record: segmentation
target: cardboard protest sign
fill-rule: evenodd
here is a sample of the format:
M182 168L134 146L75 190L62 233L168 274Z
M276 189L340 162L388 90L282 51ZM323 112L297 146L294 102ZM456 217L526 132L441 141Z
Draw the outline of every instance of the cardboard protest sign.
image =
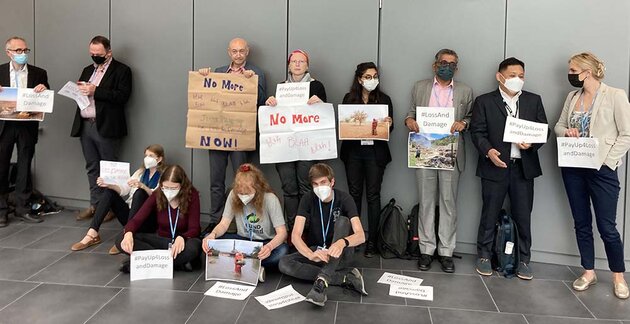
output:
M307 160L318 160L333 159L337 157L337 142L335 128L335 114L332 104L325 103L311 105L275 107L264 106L260 107L258 118L260 129L260 164Z
M130 281L149 279L173 279L173 259L170 253L170 250L144 250L142 251L133 251L130 257Z
M188 112L186 136L186 147L204 149L230 151L251 151L256 149L256 116L257 106L258 76L255 75L249 78L237 74L217 73L210 73L205 77L197 72L189 72L188 95Z

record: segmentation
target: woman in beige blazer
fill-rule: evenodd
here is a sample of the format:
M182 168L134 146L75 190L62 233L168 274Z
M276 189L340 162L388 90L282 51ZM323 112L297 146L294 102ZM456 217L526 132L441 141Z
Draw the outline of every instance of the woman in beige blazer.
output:
M623 90L611 87L600 81L604 78L604 63L591 53L579 53L569 59L569 82L580 89L570 92L567 97L560 118L555 126L555 132L558 137L588 137L597 138L599 143L598 156L599 170L582 168L565 167L561 168L564 183L574 220L577 242L581 257L581 263L585 270L583 274L573 282L573 288L578 291L583 291L598 281L594 270L594 248L592 226L591 201L593 205L597 227L604 244L610 269L613 273L613 287L615 295L619 298L624 299L629 297L628 286L623 276L625 269L622 239L616 228L616 211L620 188L616 168L621 165L622 159L630 147L630 106L627 95Z

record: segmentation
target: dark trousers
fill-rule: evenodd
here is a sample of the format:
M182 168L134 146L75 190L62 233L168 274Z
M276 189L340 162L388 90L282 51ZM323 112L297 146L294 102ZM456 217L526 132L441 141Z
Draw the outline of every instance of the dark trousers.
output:
M277 269L280 259L285 256L288 252L289 248L286 243L282 243L282 244L273 249L270 256L265 259L261 261L261 266L267 269ZM217 239L229 239L242 240L249 241L249 238L243 237L233 233L227 233ZM264 245L270 242L270 240L261 240L263 241L256 240L252 240L256 242L260 242Z
M314 163L313 161L293 161L295 162L277 163L275 166L281 181L282 191L283 189L283 199L285 218L287 222L289 233L291 233L298 209L299 203L303 195L312 189L308 174L311 167Z
M31 163L34 154L37 137L33 138L32 133L28 131L27 125L22 123L32 123L30 122L25 122L5 121L4 128L0 137L0 215L6 215L8 211L8 205L7 201L9 190L9 171L14 145L17 145L17 169L15 191L16 215L21 215L30 212L30 206L26 206L32 192Z
M361 215L362 198L364 185L365 185L368 211L368 230L369 232L368 241L375 244L378 236L378 227L380 218L381 202L381 198L380 194L382 181L385 168L378 165L375 159L349 159L345 165L349 192L353 198L357 208L359 215Z
M341 285L345 276L351 269L349 267L352 262L354 251L354 247L348 247L343 250L342 255L338 258L330 258L328 263L311 261L307 258L298 252L287 255L280 259L279 269L283 274L304 280L314 282L318 277L322 277L331 285ZM333 242L349 235L351 228L350 222L348 218L341 215L335 223L334 229ZM318 247L312 246L310 250L314 251Z
M161 237L156 233L134 233L134 243L133 250L135 251L161 249L166 250L171 240L170 238ZM201 252L201 241L197 238L192 238L185 240L185 249L174 259L173 266L180 266L192 261L193 259L198 258ZM119 250L126 254L121 247L121 243L123 238L122 232L116 239L115 244Z
M119 139L110 138L106 138L100 135L95 121L83 120L82 130L80 138L83 153L86 163L86 167L90 191L90 203L93 207L98 205L99 199L104 190L96 184L96 180L100 175L100 160L113 161L118 161Z
M211 193L210 220L211 223L218 223L221 219L226 198L226 187L225 182L226 174L226 170L228 163L228 157L232 163L232 168L235 174L240 166L242 164L247 162L247 152L209 150L210 171L211 181L210 189Z
M483 204L477 239L477 253L480 258L491 258L494 238L496 230L496 224L506 196L509 195L510 199L510 214L517 227L519 238L519 253L521 262L529 263L531 255L530 251L531 245L531 231L530 227L534 193L533 188L534 184L533 179L524 179L521 162L518 159L513 162L508 162L508 175L500 181L494 181L481 178L482 188L482 196Z
M623 245L620 235L616 227L616 212L620 189L620 185L617 172L604 165L599 170L576 168L561 168L563 180L573 216L577 242L581 257L581 265L588 270L594 269L595 254L592 224L591 201L593 205L597 227L604 245L610 270L614 272L625 272Z
M100 198L93 217L91 223L90 228L99 231L101 225L107 213L111 210L123 226L127 225L128 220L133 217L148 198L149 196L144 190L140 189L136 190L133 196L132 203L130 208L126 201L115 191L110 189L105 189ZM157 229L157 222L155 214L148 217L137 232L145 233L154 233Z

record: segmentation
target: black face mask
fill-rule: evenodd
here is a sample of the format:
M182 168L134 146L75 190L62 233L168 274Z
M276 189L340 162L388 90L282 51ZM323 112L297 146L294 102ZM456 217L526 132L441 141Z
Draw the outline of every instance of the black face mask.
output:
M568 76L568 80L571 85L578 88L582 88L584 84L584 80L580 81L579 78L579 73L575 73L573 74L569 73Z
M98 65L99 65L103 64L106 60L107 58L104 56L100 56L95 55L91 56L92 60Z

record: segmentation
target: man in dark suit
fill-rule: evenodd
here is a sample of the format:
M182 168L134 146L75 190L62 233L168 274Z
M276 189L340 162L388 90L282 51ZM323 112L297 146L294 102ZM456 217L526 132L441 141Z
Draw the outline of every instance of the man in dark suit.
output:
M94 63L84 68L78 82L80 90L90 99L90 105L82 110L77 108L71 132L71 136L80 138L82 149L86 163L86 167L90 189L90 207L78 214L77 220L89 218L93 216L100 195L102 191L95 182L100 175L100 160L117 161L120 141L127 133L127 125L125 115L125 107L132 91L132 74L129 67L113 58L110 42L105 36L95 36L89 44L89 52Z
M542 174L538 155L538 151L542 144L510 143L502 141L508 115L517 118L546 124L547 121L541 97L536 94L521 90L524 83L524 62L512 57L500 63L496 78L499 84L499 89L477 97L473 106L473 113L470 128L473 142L479 153L477 174L481 179L483 204L477 240L477 248L478 258L476 271L482 275L492 275L492 268L490 264L492 246L495 233L495 226L506 195L510 196L511 215L517 227L519 236L518 250L520 261L517 271L517 277L527 280L534 278L529 266L531 241L530 223L534 192L534 179Z
M39 121L6 121L0 120L0 227L8 226L8 207L7 200L9 192L9 168L14 146L17 144L17 171L15 189L15 216L28 223L40 223L42 219L30 214L31 208L27 204L32 192L31 163L38 137L38 131ZM24 39L19 37L11 37L5 44L6 53L11 61L0 66L0 92L2 87L31 88L36 92L41 92L49 88L46 70L27 64L29 49Z
M231 151L209 150L210 169L211 177L211 197L210 224L205 231L211 231L213 226L217 224L221 218L226 198L225 193L226 188L225 183L225 175L228 162L228 158L231 160L234 173L236 174L238 167L242 164L248 162L247 152L241 151ZM217 68L214 72L219 73L224 73L241 74L247 77L258 75L257 107L265 104L266 96L266 82L263 70L246 61L249 54L249 47L247 41L241 38L235 38L230 41L227 51L231 60L231 64ZM210 71L209 67L198 70L203 75L207 75Z

